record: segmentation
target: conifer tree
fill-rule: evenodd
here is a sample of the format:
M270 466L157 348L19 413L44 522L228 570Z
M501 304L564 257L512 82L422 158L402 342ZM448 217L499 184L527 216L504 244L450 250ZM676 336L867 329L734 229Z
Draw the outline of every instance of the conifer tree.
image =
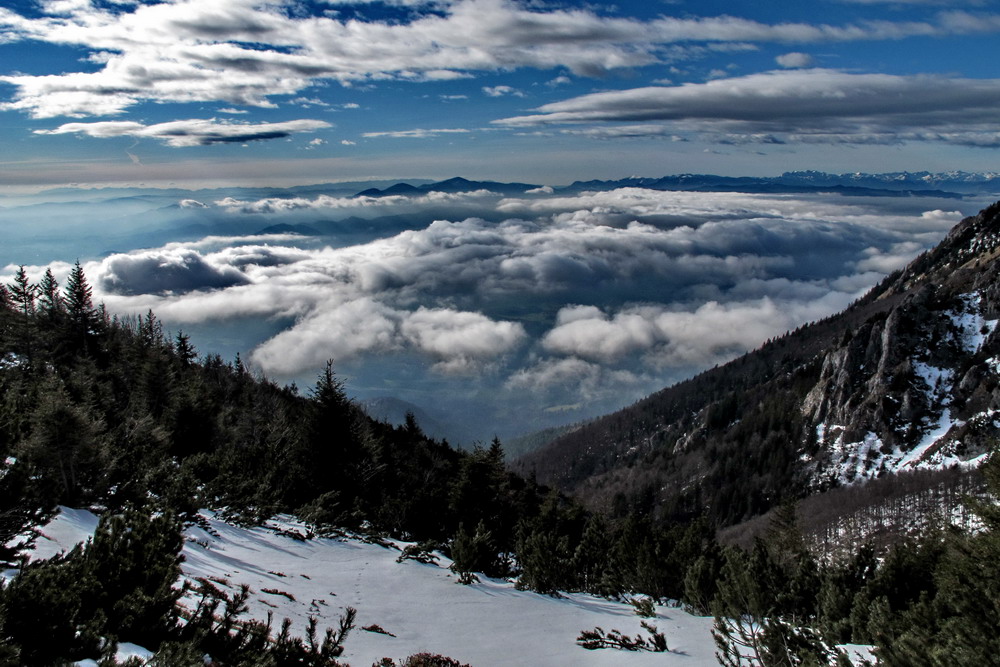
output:
M90 324L93 316L94 307L92 299L92 289L78 259L68 277L65 292L65 297L67 309L73 322L79 325Z
M9 285L9 292L14 310L19 314L12 325L12 336L16 344L17 351L24 355L30 363L34 355L34 327L33 316L35 312L35 301L37 293L37 286L30 283L24 266L22 265L15 274L14 282Z
M84 352L89 352L90 339L96 334L100 322L92 300L92 289L78 260L68 276L64 293L64 298L68 322L68 340L71 346L77 350Z
M482 572L487 573L493 570L496 557L496 549L493 543L492 535L481 521L473 534L465 529L464 524L460 524L458 531L451 545L452 571L459 575L459 582L465 584L471 583L476 580L472 572Z
M42 310L50 317L52 317L63 310L63 299L59 291L59 286L51 270L47 268L41 281L38 286L39 304Z
M9 291L16 309L26 318L35 312L35 301L37 293L37 286L30 283L24 266L21 264L15 274L14 281L9 287Z
M346 522L351 520L346 512L353 509L358 493L358 458L361 453L356 425L358 417L356 409L346 394L343 381L334 373L332 360L328 360L312 391L306 426L305 449L301 455L306 458L300 462L302 468L310 473L312 477L303 488L313 498L325 492L336 491L345 511L343 518Z
M190 341L190 337L179 330L174 341L174 350L177 357L184 366L188 366L196 359L197 355L196 351Z
M618 592L606 590L603 585L607 582L607 577L611 547L611 540L608 528L601 515L595 514L589 518L580 541L574 552L572 560L572 571L576 574L578 587L585 591L603 594L612 594Z

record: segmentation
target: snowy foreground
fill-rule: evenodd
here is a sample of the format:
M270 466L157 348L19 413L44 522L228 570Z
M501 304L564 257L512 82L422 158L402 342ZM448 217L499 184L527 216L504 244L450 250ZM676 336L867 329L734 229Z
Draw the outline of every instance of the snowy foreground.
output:
M480 577L482 582L463 587L447 568L449 561L442 557L437 565L424 565L411 560L396 563L399 551L351 539L312 539L305 542L280 533L284 531L306 532L291 520L272 520L267 527L245 529L226 524L206 511L210 532L197 527L187 530L183 569L187 578L206 578L232 594L245 582L253 591L249 601L252 614L262 619L272 611L276 628L285 616L293 620L295 632L301 634L310 615L318 618L320 629L335 625L347 606L358 609L356 625L346 641L342 661L357 667L368 667L383 657L398 659L421 651L442 654L479 667L506 665L716 666L711 634L712 618L695 617L678 608L659 606L653 623L666 637L670 653L634 653L608 649L589 651L575 644L580 632L598 626L634 636L642 631L632 606L581 593L557 598L516 590L511 582ZM98 517L84 510L65 509L42 530L34 551L35 558L47 558L86 539L95 530ZM361 629L374 623L396 637Z

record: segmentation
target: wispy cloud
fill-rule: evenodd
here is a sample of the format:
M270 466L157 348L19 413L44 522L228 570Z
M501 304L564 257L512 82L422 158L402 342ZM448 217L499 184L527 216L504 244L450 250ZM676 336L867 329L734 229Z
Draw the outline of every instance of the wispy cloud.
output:
M482 88L483 92L488 96L493 97L500 97L509 95L519 97L524 97L524 93L518 89L505 85L497 85L499 86L485 87Z
M460 134L465 134L470 132L470 130L461 128L443 129L427 129L416 128L416 129L396 131L365 132L362 136L366 138L429 138L441 135Z

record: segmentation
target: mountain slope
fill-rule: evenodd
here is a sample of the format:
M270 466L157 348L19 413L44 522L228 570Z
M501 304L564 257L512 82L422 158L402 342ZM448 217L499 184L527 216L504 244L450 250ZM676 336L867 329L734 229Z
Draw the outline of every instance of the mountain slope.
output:
M476 666L525 665L631 665L683 665L687 667L706 667L716 664L709 617L696 617L680 609L661 605L651 622L666 635L671 652L661 653L585 650L575 642L580 632L598 626L618 629L629 635L645 634L632 606L622 600L610 600L593 595L569 593L558 598L516 589L512 582L484 577L469 587L456 584L456 576L447 569L451 561L440 555L440 563L397 562L403 543L370 544L353 537L300 539L309 528L283 515L254 528L240 528L224 522L206 510L202 527L188 527L184 549L183 578L193 583L205 578L232 596L242 583L250 586L249 615L263 621L270 612L278 623L285 618L292 619L292 634L304 636L310 616L318 620L320 629L334 625L347 606L358 609L356 627L345 641L344 663L357 666L377 664L384 655L398 660L418 652L440 653ZM60 515L43 528L34 558L50 557L92 536L98 518L86 511L62 508ZM194 608L193 594L184 603Z
M621 514L630 509L676 518L707 512L717 524L735 523L760 513L782 501L835 485L907 469L978 462L1000 434L1000 340L995 332L1000 314L1000 204L958 224L939 245L887 279L843 313L796 330L728 364L661 391L625 409L592 422L519 461L518 466L596 506Z

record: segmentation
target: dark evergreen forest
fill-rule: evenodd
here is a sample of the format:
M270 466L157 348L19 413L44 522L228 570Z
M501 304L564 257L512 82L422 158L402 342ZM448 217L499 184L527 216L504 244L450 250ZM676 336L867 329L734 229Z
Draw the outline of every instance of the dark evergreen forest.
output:
M186 334L168 334L154 314L114 318L93 301L87 279L78 263L62 288L50 273L33 285L22 268L11 284L0 287L0 557L16 573L0 592L0 664L53 665L91 657L113 665L114 643L129 640L155 651L154 665L202 665L206 652L220 665L336 665L354 618L348 609L339 627L298 639L282 627L241 619L245 601L200 582L179 588L183 527L198 520L197 509L216 508L237 524L254 525L278 513L292 513L307 522L316 537L348 530L375 540L388 536L414 542L411 557L437 548L449 554L464 581L475 581L475 573L517 579L520 587L551 595L582 590L612 597L632 592L681 603L715 617L720 660L735 665L744 654L760 665L828 664L835 642L876 643L887 665L995 665L1000 651L1000 513L989 499L974 505L985 529L972 535L942 527L879 551L868 545L852 545L844 557L823 560L810 551L797 526L794 506L785 504L749 549L719 545L712 521L702 515L669 520L636 510L608 516L586 510L575 501L508 470L499 440L462 452L426 436L413 418L398 427L372 420L351 402L331 362L318 371L315 385L307 390L277 384L250 371L241 360L199 354ZM92 508L103 516L94 540L50 561L22 561L24 538L59 505ZM201 602L194 608L179 606L179 597L192 590ZM987 475L994 495L1000 488L995 465Z

